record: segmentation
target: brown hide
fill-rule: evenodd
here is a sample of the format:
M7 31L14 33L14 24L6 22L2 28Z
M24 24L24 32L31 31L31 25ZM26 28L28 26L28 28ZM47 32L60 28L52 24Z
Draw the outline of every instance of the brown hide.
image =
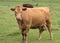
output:
M27 33L28 33L30 28L39 28L39 35L38 39L40 40L41 38L41 34L46 28L47 27L50 34L50 39L52 39L52 28L51 19L51 15L48 7L44 7L34 8L29 8L18 6L14 7L16 8L11 8L12 11L15 11L15 16L17 20L18 26L19 24L19 28L21 31L23 39L22 37L22 39L23 43L27 43Z
M37 27L42 25L45 25L46 24L46 20L48 20L48 19L50 20L50 12L49 12L49 9L45 7L45 8L27 8L27 10L26 11L22 11L22 17L24 22L26 22L25 24L27 24L27 25L31 25L31 27ZM28 24L29 21L29 24ZM27 22L26 22L27 21Z

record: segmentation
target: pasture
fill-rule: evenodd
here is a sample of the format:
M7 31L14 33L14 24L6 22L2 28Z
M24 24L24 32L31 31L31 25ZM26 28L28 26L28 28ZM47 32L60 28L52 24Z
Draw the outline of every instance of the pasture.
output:
M49 34L48 30L44 31L42 34L42 39L40 40L41 41L37 40L38 36L38 30L37 29L35 30L30 29L29 33L28 34L28 38L29 38L28 42L31 43L60 43L60 0L29 0L31 1L27 0L0 0L0 43L21 43L22 41L22 36L18 27L18 25L15 18L14 12L11 11L10 8L20 5L24 4L25 3L30 3L34 5L34 7L45 7L46 6L50 8L51 12L52 25L54 26L52 27L53 33L53 40L49 40Z

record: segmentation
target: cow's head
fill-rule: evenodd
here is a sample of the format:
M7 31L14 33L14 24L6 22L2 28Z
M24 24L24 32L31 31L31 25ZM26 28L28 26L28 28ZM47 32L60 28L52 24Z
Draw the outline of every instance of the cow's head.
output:
M22 20L22 12L28 9L26 7L18 6L14 7L16 8L11 8L11 10L15 12L16 19L21 20Z

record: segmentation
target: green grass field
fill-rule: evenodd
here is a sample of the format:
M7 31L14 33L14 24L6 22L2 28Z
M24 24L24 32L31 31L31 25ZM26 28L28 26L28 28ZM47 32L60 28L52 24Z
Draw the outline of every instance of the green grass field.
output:
M41 1L37 0L39 1L34 0L36 1L32 0L28 1L30 0L0 0L0 43L21 43L22 42L21 38L22 40L22 36L18 27L18 25L15 18L14 13L9 9L16 6L21 5L25 3L30 3L34 5L34 7L41 7L42 5L42 7L46 6L50 8L51 12L51 16L52 18L51 17L52 21L53 28L52 26L53 32L53 40L49 40L49 35L48 31L44 31L42 35L42 39L40 40L41 41L37 40L38 36L38 30L37 29L35 30L31 30L31 28L28 34L29 39L28 42L31 43L60 43L60 0L39 0ZM38 4L37 6L35 5Z

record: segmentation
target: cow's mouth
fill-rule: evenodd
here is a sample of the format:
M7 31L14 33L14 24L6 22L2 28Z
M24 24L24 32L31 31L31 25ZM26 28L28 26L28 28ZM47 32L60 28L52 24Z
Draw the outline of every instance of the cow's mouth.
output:
M17 19L16 17L17 21L18 21L22 23L23 23L23 20L21 19Z
M21 21L23 20L19 19L15 18L19 21Z

